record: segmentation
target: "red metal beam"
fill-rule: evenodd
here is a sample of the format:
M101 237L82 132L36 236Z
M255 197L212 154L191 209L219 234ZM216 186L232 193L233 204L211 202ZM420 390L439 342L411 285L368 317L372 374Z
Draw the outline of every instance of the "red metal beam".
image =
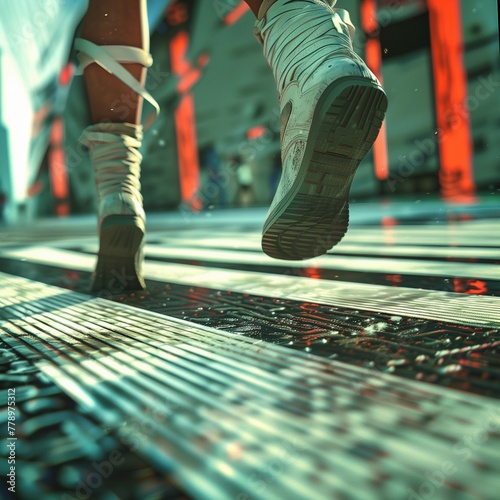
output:
M226 25L232 25L244 15L249 9L248 5L244 1L240 1L229 13L224 16L223 23Z
M431 34L431 45L439 144L440 166L439 176L442 198L450 200L462 200L472 199L475 192L472 157L473 153L469 111L467 105L467 78L463 58L464 49L460 5L460 0L428 0Z
M201 204L197 198L200 182L194 99L190 89L199 78L201 73L198 69L192 68L191 64L185 58L189 44L189 34L185 31L179 31L172 39L170 45L171 66L172 72L178 79L177 89L181 97L174 117L175 121L181 197L182 201L191 205L193 209L201 209Z
M367 65L382 84L382 62L381 47L378 32L379 28L377 18L377 4L376 0L363 0L361 4L361 19L362 27L368 38L365 48L365 56ZM389 173L386 126L384 121L373 147L373 151L375 174L379 180L387 180Z
M62 117L56 117L52 125L50 136L50 144L48 154L48 162L50 183L52 192L55 202L55 211L58 216L65 216L70 213L69 196L69 184L66 167L65 154L63 142L64 142L64 123Z

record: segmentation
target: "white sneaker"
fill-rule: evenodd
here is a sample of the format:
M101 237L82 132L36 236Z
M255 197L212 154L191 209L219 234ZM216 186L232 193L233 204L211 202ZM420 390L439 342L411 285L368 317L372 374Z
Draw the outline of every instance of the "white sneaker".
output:
M84 131L80 140L88 147L94 168L98 200L99 232L99 248L97 265L93 277L92 290L97 291L107 290L113 293L131 290L145 289L145 285L142 275L143 251L143 242L145 234L145 217L140 190L140 163L143 157L138 150L141 145L143 126L125 123L107 123L88 126Z
M377 79L358 55L353 51L351 37L354 30L346 11L332 8L326 0L264 0L256 24L255 34L262 44L265 56L273 72L280 98L281 124L282 177L263 228L262 247L265 253L276 258L292 260L306 259L323 254L341 240L347 230L349 189L357 167L376 139L387 109L387 98Z
M88 147L94 168L98 200L99 232L99 246L98 259L92 282L92 291L106 291L113 293L144 289L145 285L142 272L144 257L143 249L145 234L145 217L140 190L140 165L142 157L139 151L143 137L142 126L128 123L103 123L89 126L85 129L80 140ZM77 38L74 46L79 52L81 74L87 65L95 62L126 84L154 108L155 112L154 119L159 111L159 106L152 96L144 88L120 63L137 63L149 68L152 63L151 55L146 51L138 48L118 45L98 46L87 40Z

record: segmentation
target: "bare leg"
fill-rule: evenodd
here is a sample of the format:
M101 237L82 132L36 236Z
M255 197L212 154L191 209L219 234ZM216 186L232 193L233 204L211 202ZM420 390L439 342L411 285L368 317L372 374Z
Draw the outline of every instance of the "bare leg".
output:
M143 249L145 230L145 217L140 190L140 169L141 155L139 151L142 138L141 112L143 98L114 75L109 73L96 63L91 63L85 68L84 73L92 122L83 132L81 140L89 149L94 168L98 198L99 234L99 249L96 269L93 275L92 290L97 291L108 290L114 292L145 288L142 275ZM89 8L84 19L81 38L98 46L121 46L122 53L129 47L142 49L149 53L149 33L147 21L146 0L90 0ZM140 84L144 84L146 73L144 65L137 63L121 64Z
M149 31L147 23L146 6L146 0L90 0L88 10L84 18L81 37L98 45L126 45L144 49L149 52ZM139 123L142 104L142 98L133 91L125 84L96 64L91 64L85 69L84 74L93 124L103 121ZM144 84L147 69L139 64L122 64L138 81Z
M257 18L259 9L263 1L264 0L245 0L247 4L255 15Z

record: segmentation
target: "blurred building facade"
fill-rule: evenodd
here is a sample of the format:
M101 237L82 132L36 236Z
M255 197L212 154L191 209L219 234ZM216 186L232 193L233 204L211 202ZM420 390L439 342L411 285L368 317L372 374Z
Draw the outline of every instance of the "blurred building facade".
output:
M235 154L252 169L254 204L267 204L271 198L276 181L276 167L279 148L279 108L273 78L253 33L254 18L241 1L209 2L176 0L154 21L151 48L155 62L148 75L147 87L162 106L162 114L145 134L142 184L146 210L166 210L182 206L193 209L231 203L239 189ZM351 192L355 199L397 195L438 196L440 192L440 141L436 119L435 82L432 54L431 0L380 0L376 3L378 23L375 35L380 45L383 81L390 103L386 122L388 171L385 179L376 176L372 153L364 160L357 173ZM460 0L462 35L464 44L463 59L467 76L466 98L456 117L468 115L473 150L472 163L474 188L480 193L495 193L500 186L500 162L498 146L500 142L500 101L498 93L500 78L497 3L493 0ZM69 210L73 213L92 212L95 201L92 169L85 150L77 141L81 131L88 123L85 94L82 79L74 79L64 113L63 159L67 176ZM364 56L366 42L374 34L367 34L362 15L368 1L363 0L345 0L336 6L348 9L357 28L354 46ZM35 200L35 212L46 214L55 212L49 173L41 169L42 182ZM200 170L202 159L200 153L212 145L218 156L220 165L216 179L210 178ZM189 107L189 101L193 105L194 121L179 115L179 108ZM183 144L178 136L192 133L193 139L190 144ZM224 191L222 197L214 196L214 186Z

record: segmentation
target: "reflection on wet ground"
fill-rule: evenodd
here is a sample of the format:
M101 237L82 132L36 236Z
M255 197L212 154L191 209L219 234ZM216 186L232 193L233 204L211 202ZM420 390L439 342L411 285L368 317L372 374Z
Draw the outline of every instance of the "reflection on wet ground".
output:
M150 462L139 457L131 443L130 438L139 439L139 430L127 440L122 439L100 422L92 412L85 411L28 360L20 358L5 342L0 341L0 388L5 395L8 388L15 388L16 418L16 465L17 469L16 494L10 494L2 487L1 499L17 499L30 500L35 498L72 499L76 498L117 499L161 499L184 500L191 498L184 492L165 474L161 474L152 467ZM8 448L4 448L0 454L2 460L6 465ZM113 466L109 467L110 456L115 458Z
M500 434L495 432L500 408L492 399L398 377L303 353L239 335L235 335L114 302L72 292L1 273L4 284L16 293L0 296L0 314L5 342L18 354L36 363L34 378L50 379L81 405L78 410L100 421L94 441L86 447L87 475L76 476L84 485L75 487L74 476L61 473L67 488L95 490L102 479L89 469L108 475L113 461L117 466L109 487L116 487L116 476L121 475L122 485L131 481L122 465L128 459L125 450L104 448L99 436L110 434L131 452L137 451L155 469L174 478L197 498L206 498L207 482L213 494L210 498L346 498L359 491L369 498L403 498L408 489L427 491L427 472L445 463L454 465L446 469L451 481L441 487L455 498L485 497L496 488L500 462ZM44 404L38 406L47 413L31 422L31 418L22 421L20 436L39 440L36 450L46 445L56 452L45 454L51 461L68 456L68 449L60 449L56 432L63 415ZM50 425L51 441L42 433L33 436L29 430ZM21 376L22 366L12 364L8 376ZM75 424L69 415L61 431ZM70 464L79 474L81 459ZM458 460L464 451L474 458ZM151 471L146 475L153 484L156 477ZM264 478L258 487L255 476ZM153 498L170 498L160 493ZM26 372L23 382L30 380Z
M497 206L464 210L441 211L431 207L418 214L412 208L404 218L391 213L374 214L359 212L347 237L330 255L313 261L292 265L267 259L259 250L258 224L252 211L241 217L233 213L215 217L210 221L196 219L172 226L168 231L154 218L146 252L148 262L210 270L242 271L248 273L248 294L239 288L202 282L188 276L184 280L163 278L148 279L148 291L123 295L117 287L101 296L114 302L188 321L242 337L260 340L328 360L334 360L411 380L498 399L500 395L500 330L497 322L488 323L488 313L479 312L482 321L442 320L418 317L409 310L404 314L381 308L353 306L320 300L300 300L281 294L279 298L252 292L252 276L294 276L310 278L318 283L336 282L349 289L359 282L391 288L455 292L456 296L474 296L493 300L500 292L499 270L500 224L493 218L500 213ZM120 437L89 412L84 412L33 363L27 351L12 352L7 342L0 344L0 384L2 388L17 387L20 438L18 452L24 472L32 479L22 489L23 498L32 498L51 493L74 495L81 483L81 495L92 494L96 498L190 498L178 483L148 459L138 457ZM86 223L48 231L40 227L28 234L17 231L6 232L0 247L0 272L86 294L90 279L89 271L76 264L75 255L87 256L95 250L95 239ZM125 459L105 484L105 489L90 487L86 478L116 450ZM60 251L61 259L57 262L14 257L8 252L42 242ZM10 321L8 311L0 309L0 320Z
M500 329L462 325L360 310L258 296L214 289L156 282L148 280L148 291L128 294L107 294L106 298L122 303L237 334L243 335L321 356L415 379L495 397L500 397L499 359ZM29 263L0 259L0 271L26 277L41 282L84 293L89 289L90 273Z

